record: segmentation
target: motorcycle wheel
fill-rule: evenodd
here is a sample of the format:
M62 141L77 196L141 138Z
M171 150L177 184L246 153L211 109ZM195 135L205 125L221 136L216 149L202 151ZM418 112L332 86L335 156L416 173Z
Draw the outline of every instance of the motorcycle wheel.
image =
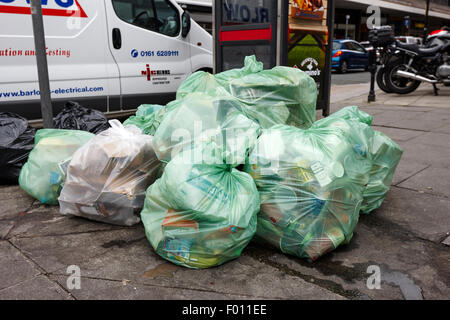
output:
M391 92L387 87L384 81L385 73L386 70L384 66L377 71L376 77L376 81L379 88L383 91L387 93L391 93Z
M392 93L405 94L411 93L417 89L421 83L421 81L411 79L398 76L394 74L398 71L403 71L407 69L406 65L399 59L393 62L385 67L385 73L384 80L387 87Z

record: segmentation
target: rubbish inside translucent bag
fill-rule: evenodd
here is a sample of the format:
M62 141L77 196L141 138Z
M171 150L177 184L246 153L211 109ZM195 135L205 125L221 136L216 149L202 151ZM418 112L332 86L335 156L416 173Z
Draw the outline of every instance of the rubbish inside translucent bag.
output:
M254 179L261 196L261 211L258 217L258 228L255 238L259 241L272 244L283 252L311 260L315 260L324 254L336 248L343 243L348 243L352 237L354 229L358 221L364 187L367 183L371 166L370 154L360 151L367 146L355 146L355 142L360 142L358 134L346 120L337 119L339 124L334 126L304 130L289 126L278 125L264 131L250 155L246 169Z
M168 162L178 153L184 150L192 150L193 146L209 143L215 145L225 163L236 165L244 163L249 151L256 141L260 131L259 125L245 116L242 112L242 104L232 97L223 94L223 89L216 89L212 92L204 93L193 93L172 103L171 109L165 116L154 136L153 142L156 154L161 161Z
M372 167L370 172L369 181L363 193L364 200L361 208L361 212L366 214L380 207L384 200L390 188L397 166L400 161L403 151L393 140L383 133L372 129L368 130L366 124L371 125L373 117L363 111L359 110L356 106L348 106L330 115L327 119L344 119L348 121L353 121L352 127L356 128L360 128L359 132L362 132L363 138L368 139L368 150L372 159ZM312 126L314 127L326 125L326 121L334 121L321 119Z
M219 265L238 257L254 235L256 228L256 218L260 205L258 192L252 178L247 173L239 171L231 166L224 164L221 155L214 153L214 145L211 149L206 145L197 145L195 153L208 153L203 159L210 157L210 162L218 164L195 163L185 159L190 159L191 150L186 150L178 154L168 163L162 176L147 191L144 208L140 214L145 228L147 237L153 247L160 256L176 264L192 268L206 268Z
M292 125L301 128L309 128L315 120L317 93L317 87L315 81L300 69L279 66L269 70L263 70L263 63L256 61L255 56L246 56L243 68L230 70L214 75L202 71L194 73L184 81L177 91L177 98L182 98L194 92L207 92L216 87L224 88L228 94L236 98L244 105L243 112L246 116L258 122L262 128L269 128L274 125L279 124Z
M166 106L156 105L142 105L139 106L135 115L128 118L123 124L125 127L133 125L141 129L144 134L154 135L162 120L167 110Z
M28 158L27 162L22 168L19 179L19 184L22 189L41 202L45 204L54 205L58 205L58 198L65 180L65 176L61 169L61 164L70 159L74 152L94 137L95 135L86 131L74 130L52 129L42 129L37 131L35 138L35 145Z
M112 127L98 135L74 154L67 170L67 177L59 199L61 213L78 216L113 224L129 226L140 222L139 213L143 206L146 190L157 178L161 173L162 168L154 152L152 145L152 136L143 134L139 129L124 128L116 119L110 122Z
M371 151L373 161L368 184L364 191L364 200L361 208L361 212L366 214L380 207L390 189L395 172L403 153L403 151L395 142L382 132L375 131Z

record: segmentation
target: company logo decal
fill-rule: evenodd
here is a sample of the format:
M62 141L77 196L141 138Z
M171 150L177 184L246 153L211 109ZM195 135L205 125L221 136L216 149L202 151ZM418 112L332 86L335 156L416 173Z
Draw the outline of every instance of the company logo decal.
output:
M87 18L87 15L77 0L41 0L42 4L42 14L45 16L53 16L70 17L74 16L76 17ZM0 0L0 13L19 14L24 14L31 15L30 0Z
M152 80L152 76L164 76L170 75L170 70L151 70L149 64L146 64L146 69L142 71L141 70L141 74L147 77L147 81L151 81ZM156 78L154 77L153 81L154 80L167 80L167 78ZM158 83L153 83L156 84L162 84L164 83L156 82Z
M319 65L318 61L313 58L309 57L311 58L307 58L301 62L301 67L304 71L304 72L310 76L320 76L321 72L320 68L319 70ZM307 70L304 69L306 68Z
M131 56L134 58L137 58L139 54L139 52L135 49L134 48L131 52Z

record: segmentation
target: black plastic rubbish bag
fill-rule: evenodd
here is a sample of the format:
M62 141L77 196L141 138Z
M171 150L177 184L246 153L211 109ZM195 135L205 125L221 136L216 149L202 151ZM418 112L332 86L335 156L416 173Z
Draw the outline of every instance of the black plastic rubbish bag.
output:
M17 183L21 168L27 162L28 156L34 145L34 138L36 130L28 125L28 121L24 118L16 114L7 112L2 112L0 115L0 182Z
M107 119L102 112L94 109L87 108L82 106L76 102L70 101L65 104L64 109L57 115L54 121L54 128L59 129L82 130L97 134L111 127L110 126Z

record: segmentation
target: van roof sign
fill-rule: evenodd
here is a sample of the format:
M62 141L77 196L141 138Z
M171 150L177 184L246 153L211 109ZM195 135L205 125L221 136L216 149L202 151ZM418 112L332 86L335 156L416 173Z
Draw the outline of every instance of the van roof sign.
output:
M87 18L87 15L77 0L41 0L43 8L42 9L42 14L47 16L76 17ZM30 0L0 0L0 13L19 14L31 14Z

